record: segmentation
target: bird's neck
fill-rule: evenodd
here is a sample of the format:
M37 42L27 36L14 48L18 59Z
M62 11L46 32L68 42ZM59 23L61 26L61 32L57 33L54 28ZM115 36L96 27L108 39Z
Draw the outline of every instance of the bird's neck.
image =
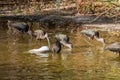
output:
M103 38L99 38L95 37L95 39L103 44L103 50L105 48L106 44L105 45L105 40Z
M46 38L48 42L48 46L50 49L50 41L48 37L46 37Z

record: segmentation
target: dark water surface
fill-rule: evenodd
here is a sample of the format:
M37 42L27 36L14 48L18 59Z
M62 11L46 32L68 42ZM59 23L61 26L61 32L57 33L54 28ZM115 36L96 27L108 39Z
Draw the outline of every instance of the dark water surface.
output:
M84 36L79 33L80 32L75 32L74 34L68 33L69 37L70 35L70 40L73 44L73 49L72 51L68 51L66 50L67 48L62 46L62 50L60 54L54 54L50 52L51 53L39 54L39 55L28 53L27 51L34 48L39 48L40 46L47 45L47 41L45 40L41 41L41 42L33 40L32 41L28 38L31 38L27 35L22 35L15 37L16 36L11 36L7 34L7 30L5 30L1 28L0 33L0 80L120 80L120 57L116 54L109 51L103 51L102 48L102 44L98 42L95 40L90 40ZM108 32L106 31L100 31L101 35L102 38L103 36L106 40L107 44L111 44L109 43L120 41L120 33L119 33L115 31ZM52 39L52 38L54 34L50 35L49 35L51 43L53 42ZM87 40L88 42L85 41ZM89 41L89 45L88 43Z

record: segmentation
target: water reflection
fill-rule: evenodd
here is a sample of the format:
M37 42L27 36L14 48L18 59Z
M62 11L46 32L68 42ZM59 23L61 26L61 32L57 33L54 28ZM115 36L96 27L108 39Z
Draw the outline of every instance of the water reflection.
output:
M88 39L83 36L81 36L79 32L75 32L74 34L67 33L70 37L70 39L73 44L73 50L71 51L67 49L68 48L62 46L62 50L60 54L54 54L51 52L47 53L33 54L28 53L27 51L34 48L39 48L39 47L47 44L47 41L36 42L35 40L29 41L29 39L28 35L17 36L17 37L12 36L8 36L8 33L7 35L6 30L0 30L0 56L0 80L107 80L111 79L115 80L119 80L120 76L120 58L117 54L113 54L113 53L109 51L105 51L101 50L102 44L94 40L89 40ZM120 38L118 34L115 36L111 35L111 33L104 31L101 30L101 36L105 38L108 41L105 43L109 44L113 42L120 41ZM89 43L93 44L94 46L89 45L84 39L88 40ZM50 38L51 44L52 42L52 38ZM51 35L49 36L53 37L53 35Z

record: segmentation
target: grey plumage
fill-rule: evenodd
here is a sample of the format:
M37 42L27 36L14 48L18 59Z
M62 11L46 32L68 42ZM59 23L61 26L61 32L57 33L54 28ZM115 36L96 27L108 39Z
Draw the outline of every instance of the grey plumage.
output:
M87 30L82 30L81 33L84 34L91 39L95 39L103 44L103 49L105 46L105 39L100 37L99 32L91 29L85 29Z
M33 32L33 36L35 36L37 40L46 39L44 38L48 37L48 34L42 30L38 30L40 29L36 30Z
M119 53L120 55L120 42L117 42L113 43L109 45L104 49L109 50L110 50L110 51Z
M55 41L52 46L52 52L55 53L59 53L61 50L61 44L56 38Z
M72 49L72 45L69 41L69 37L67 35L63 34L59 34L61 33L55 35L55 39L59 40L61 44L63 44L65 46L70 47L68 48Z
M9 32L10 30L12 34L16 34L15 33L20 31L20 32L24 33L28 33L32 38L32 30L31 30L29 25L27 23L23 22L15 22L8 20L8 24L7 22L8 26Z
M12 26L18 30L22 32L28 32L29 28L29 25L23 22L16 22L18 23L13 23Z
M55 35L55 39L60 40L58 41L62 41L62 40L69 43L69 37L67 35L58 33L58 34Z
M99 38L99 32L91 29L85 29L87 30L82 30L81 33L84 34L92 39L95 38L93 37Z

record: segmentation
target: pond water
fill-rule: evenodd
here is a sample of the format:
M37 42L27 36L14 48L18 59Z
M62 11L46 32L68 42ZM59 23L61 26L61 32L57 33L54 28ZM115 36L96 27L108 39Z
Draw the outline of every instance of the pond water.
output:
M38 48L44 45L48 45L46 40L38 41L34 40L30 40L30 37L27 35L22 35L15 37L16 36L11 36L7 34L7 29L0 28L0 76L0 80L119 80L120 78L120 59L119 55L109 51L108 50L104 51L102 48L102 44L95 40L90 40L84 36L79 33L79 31L74 32L74 34L69 32L63 32L70 36L70 41L73 45L73 49L72 51L68 51L66 50L67 48L63 46L62 47L62 51L58 54L53 54L52 52L48 53L40 54L34 54L28 53L28 50L35 48ZM101 37L105 38L107 44L111 44L110 43L119 41L120 43L120 33L115 31L107 32L108 31L103 31L103 29L97 28L92 28L95 29L99 29L101 36ZM53 42L53 38L54 34L49 34L50 39L51 43ZM54 29L53 32L55 31Z

